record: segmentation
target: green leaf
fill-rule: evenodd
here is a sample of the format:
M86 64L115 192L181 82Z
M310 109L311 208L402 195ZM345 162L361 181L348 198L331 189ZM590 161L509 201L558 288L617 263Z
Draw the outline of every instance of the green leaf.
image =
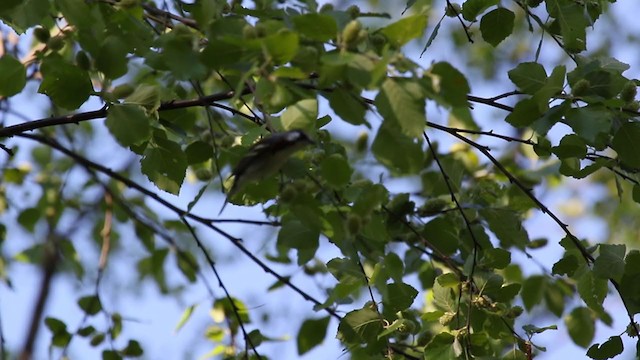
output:
M482 13L487 9L492 6L498 5L499 0L468 0L463 2L462 9L462 14L465 20L470 21L475 21L478 15Z
M72 336L67 330L67 327L65 323L55 318L47 317L45 320L45 325L48 327L52 334L51 345L57 347L64 348L68 345L71 340Z
M281 31L277 33L266 37L263 42L266 49L272 60L277 64L284 64L292 60L298 51L299 41L299 36L297 33L289 31Z
M278 247L285 250L294 249L298 249L298 264L302 265L313 259L318 248L319 244L319 231L311 228L307 226L299 220L291 217L285 217L283 220L282 225L278 234L277 243Z
M95 55L99 46L102 42L104 36L109 33L105 28L105 24L99 6L85 2L84 0L56 0L55 3L67 22L71 25L77 27L78 40L82 45L84 49Z
M549 76L545 85L536 92L533 97L532 100L536 102L538 106L538 111L543 112L549 109L549 102L551 98L561 93L563 89L566 70L566 67L563 65L559 65L554 68L552 72Z
M524 62L508 72L508 75L510 79L517 87L523 93L532 95L539 90L546 84L547 78L546 72L543 66L535 62Z
M458 354L456 351L454 346L455 338L452 334L446 332L442 332L434 336L424 349L423 353L424 355L423 360L433 360L456 359L458 358Z
M123 322L122 315L118 313L112 313L111 316L112 325L109 331L111 338L114 340L118 338L122 331L123 326L122 324Z
M109 36L104 40L95 56L95 63L96 69L102 72L108 79L116 79L126 74L128 62L127 56L128 50L126 44L117 36Z
M417 0L407 0L404 10L402 11L402 15L403 14L416 3Z
M12 27L17 33L22 34L30 27L41 24L46 16L50 14L50 2L46 0L3 0L0 6L0 15L6 24ZM16 7L19 3L21 5Z
M510 35L513 31L515 16L513 12L505 8L500 7L484 15L481 20L480 27L483 39L493 46L495 47Z
M513 246L524 249L529 242L529 238L527 233L523 227L520 217L513 211L505 209L491 209L487 208L479 211L480 215L487 221L489 228L497 237L500 241L501 247L506 248Z
M160 90L159 86L147 84L142 84L137 86L133 93L124 99L126 104L133 104L141 106L145 108L149 113L154 112L160 107L161 100L160 97Z
M327 264L327 268L330 273L341 283L349 282L358 284L363 285L363 275L358 265L349 259L341 258L335 258L330 260Z
M563 122L571 127L575 133L584 139L586 143L599 149L603 149L607 146L608 137L614 118L614 114L609 110L603 106L589 105L585 107L573 108L566 110Z
M102 360L122 360L122 357L117 351L113 350L104 350L102 353Z
M574 134L570 134L563 137L560 142L558 146L552 147L552 152L561 159L570 158L576 158L581 159L585 157L587 153L587 149L586 144L582 138Z
M81 336L82 337L87 337L95 333L96 333L96 328L90 325L88 326L83 327L79 329L78 328L77 334Z
M599 278L595 272L583 266L581 269L582 274L580 274L577 280L577 289L580 296L588 307L597 312L603 311L602 305L608 290L608 283L606 279Z
M297 337L297 343L298 355L303 355L318 345L321 344L325 337L330 318L328 316L318 319L306 319L302 324Z
M350 166L348 161L342 155L335 153L323 159L320 165L320 170L323 177L331 186L338 188L342 187L348 184L351 178L353 171Z
M81 258L76 250L73 242L67 239L63 239L58 241L58 247L59 251L62 256L66 261L65 266L64 265L65 270L72 270L79 279L80 279L84 276L85 270L81 262Z
M26 69L19 60L8 54L4 54L0 59L0 96L5 97L9 97L14 95L20 93L26 84Z
M327 98L332 109L342 120L354 125L360 125L366 123L365 116L367 109L367 107L359 97L355 94L342 88L338 88L328 94Z
M626 246L623 244L599 244L599 250L600 254L595 260L593 268L594 274L603 279L613 279L619 282L624 274Z
M200 59L203 64L213 69L220 70L226 68L236 67L240 61L245 60L245 57L252 53L246 49L245 44L240 42L236 39L211 39L207 45L201 53Z
M541 303L544 295L547 284L547 279L543 276L535 275L526 279L523 284L521 295L524 305L527 311L529 311L536 305Z
M438 62L431 67L430 73L434 75L438 76L438 82L437 89L439 94L444 102L454 107L468 107L467 95L469 94L470 88L467 79L462 73L447 62Z
M565 325L567 326L569 334L573 341L578 345L586 349L590 345L595 333L595 326L593 317L591 312L588 308L582 307L576 307L565 319Z
M425 44L422 51L421 50L420 56L422 56L427 50L431 45L435 39L436 39L441 25L445 18L441 18L433 29Z
M565 296L567 295L566 287L563 281L559 280L554 282L548 282L544 296L546 305L550 312L559 317L563 314L565 306L566 300Z
M39 93L47 94L56 105L69 110L74 110L80 107L89 97L93 90L90 78L87 72L67 62L58 55L52 55L47 57L43 60L40 68L43 75L43 79L38 90Z
M522 285L518 283L510 283L512 284L502 285L501 287L492 297L494 300L502 302L509 302L513 300L520 292Z
M458 306L458 298L455 290L460 283L459 279L457 278L455 274L444 274L437 277L434 283L433 288L434 299L433 304L436 309L454 313L457 312Z
M421 143L413 138L407 136L400 131L394 121L385 120L380 127L371 147L372 152L378 161L389 169L395 174L412 174L422 169L424 156Z
M375 311L369 308L365 308L352 311L346 314L340 322L338 329L338 338L348 344L365 343L374 343L377 339L378 333L382 331L382 324L379 314Z
M618 95L628 81L621 73L629 69L629 65L622 63L615 59L608 58L586 59L580 58L579 65L567 75L567 79L573 89L580 81L584 80L588 86L583 95L586 99L593 98L600 100L599 98L611 99Z
M633 187L632 194L632 198L636 203L640 203L640 185L634 185Z
M486 267L494 269L503 269L510 264L511 260L511 253L504 249L496 248L489 249L483 250L483 256L480 262L480 264Z
M545 0L548 14L555 19L559 25L565 49L570 52L577 53L586 50L586 27L591 25L585 13L586 8L582 5L570 0Z
M213 157L213 147L208 143L203 141L197 140L187 146L185 150L185 154L189 165L197 164L205 162Z
M428 16L425 14L418 14L406 17L405 17L385 27L380 30L387 38L391 44L398 48L415 38L422 36L426 27Z
M403 283L392 283L387 285L387 293L385 299L385 309L389 308L389 310L394 312L408 309L412 304L418 294L418 291L410 285Z
M152 182L159 188L173 194L178 194L181 186L186 174L187 164L187 159L179 144L161 136L154 136L147 147L141 160L141 171Z
M600 360L604 360L613 358L623 352L624 348L622 340L620 336L612 336L606 341L601 345L599 344L594 344L588 349L587 354L591 359Z
M318 101L315 99L303 99L288 107L282 115L282 123L285 130L290 130L297 129L308 130L313 129L318 115Z
M102 310L102 305L100 300L98 296L94 295L90 296L86 296L79 299L78 302L79 307L86 313L90 315L95 315Z
M620 291L621 297L625 299L626 306L632 314L640 313L640 284L637 280L640 273L640 251L636 250L631 250L627 255L625 259L625 272L620 283Z
M49 330L53 333L65 332L67 328L66 324L60 320L52 317L46 317L44 321L45 324Z
M420 138L425 128L426 115L425 112L425 101L426 97L421 87L418 82L407 79L396 79L388 78L382 85L381 90L376 97L375 101L378 110L386 120L392 120L400 125L403 134L415 138Z
M41 210L37 208L27 208L19 213L17 220L20 225L30 232L34 232L35 226L40 219L43 214Z
M552 274L557 275L565 275L572 276L575 271L577 270L579 265L577 255L567 254L552 266Z
M346 191L353 191L355 198L352 200L354 203L352 208L354 212L364 216L369 214L373 211L379 209L382 204L386 203L388 196L388 191L382 184L374 184L366 180L364 181L355 181Z
M505 120L507 122L513 126L519 128L528 126L532 124L541 117L543 113L539 109L538 103L533 99L530 98L519 101L515 106L513 111L509 114L507 116Z
M206 75L206 68L201 61L199 53L194 50L194 44L198 41L195 36L187 29L183 27L178 27L177 29L165 35L163 41L163 50L159 60L171 71L171 75L179 80L200 79Z
M265 110L271 112L276 113L293 104L300 99L294 94L283 80L269 80L263 77L258 80L256 87L255 96L259 98L264 102Z
M338 30L336 22L334 18L328 15L312 13L291 17L296 30L306 37L312 40L323 42L336 38Z
M180 269L182 273L191 283L195 282L197 277L197 273L199 269L197 261L193 254L191 252L178 250L176 254L178 268Z
M617 152L619 160L621 161L623 165L634 169L640 169L640 149L640 124L636 122L628 122L621 126L615 134L610 147Z
M423 229L423 233L429 241L432 246L444 255L453 255L459 248L460 244L458 231L454 223L447 218L441 217L437 217L426 224Z
M122 146L139 145L150 139L151 134L151 127L150 120L147 116L143 108L137 105L129 104L114 104L109 107L105 124L111 133Z
M19 5L20 5L23 0L6 0L0 3L0 15L2 15L5 13L9 12L9 10L12 10Z
M126 347L125 348L121 350L121 354L126 357L139 357L143 355L143 350L140 345L138 341L134 340L129 340Z
M454 287L459 285L460 284L460 280L456 274L452 273L446 273L437 277L437 280L438 284L444 287Z
M401 282L404 274L404 265L403 261L396 253L390 252L385 256L383 264L384 264L384 268L388 274L390 278L397 282Z

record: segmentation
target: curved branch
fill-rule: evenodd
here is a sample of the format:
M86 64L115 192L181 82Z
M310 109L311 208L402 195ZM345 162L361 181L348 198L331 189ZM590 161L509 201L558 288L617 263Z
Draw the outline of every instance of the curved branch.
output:
M48 127L69 124L77 124L84 121L107 117L109 105L105 105L101 109L92 111L40 119L20 124L9 126L4 128L0 128L0 138L9 138L26 132ZM217 101L232 99L235 95L235 91L226 91L194 99L186 100L175 100L162 103L158 109L159 112L198 106L216 106L229 110L230 108L221 106L213 103ZM242 89L241 95L249 94L249 89ZM235 114L240 113L236 111Z
M185 217L181 217L181 220L187 228L197 245L200 249L219 284L225 294L225 296L229 302L243 335L245 341L249 346L257 357L259 360L261 357L254 343L246 330L240 311L230 293L224 283L219 273L211 256L197 235L193 227Z
M482 104L497 108L503 110L511 112L515 111L514 110L514 108L510 106L499 103L495 101L495 98L484 98L471 95L467 95L467 97L468 101Z
M46 138L42 136L30 134L18 134L17 136L27 138L49 146L63 153L82 165L105 175L124 184L126 186L147 196L173 212L180 217L185 217L195 221L214 231L230 241L237 248L257 265L265 271L270 274L296 292L306 300L313 303L316 307L322 307L322 303L295 285L288 279L273 270L242 244L242 240L231 235L213 224L210 220L185 211L158 196L158 195L127 178L68 149L56 142L55 140ZM322 309L340 321L342 318L336 311L330 308L324 308Z

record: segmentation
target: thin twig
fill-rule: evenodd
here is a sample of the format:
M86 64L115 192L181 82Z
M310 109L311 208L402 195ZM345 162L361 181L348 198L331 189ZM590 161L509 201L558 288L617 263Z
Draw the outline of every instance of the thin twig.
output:
M469 276L470 283L473 283L473 276L476 268L478 252L481 246L472 228L471 223L455 194L456 192L452 187L450 178L439 160L439 156L435 150L427 133L423 131L423 136L425 139L437 165L442 175L451 196L452 201L455 203L462 217L473 244L472 257L472 263ZM471 334L472 301L472 290L470 290L466 321L466 327L468 336L465 337L466 340L467 350L471 347L470 339L469 335ZM460 285L460 291L458 301L458 306L460 306L462 293L462 286Z
M546 25L536 14L532 13L528 7L517 0L513 0L516 4L524 10L528 17L533 18L534 20L542 30L542 31L547 33L556 43L573 61L577 63L575 55L567 50L565 46L559 38L555 35L549 31Z
M171 19L179 22L194 29L199 30L199 26L195 20L177 15L170 12L159 9L157 7L147 4L141 4L142 8L147 12L154 15Z
M466 36L467 36L468 41L473 44L474 42L468 30L468 27L464 22L460 15L460 12L457 11L450 2L450 0L446 0L447 8L448 9L449 9L455 13L457 18L462 26Z
M183 216L181 220L185 226L186 226L195 242L200 249L218 282L230 304L233 312L238 322L238 324L242 332L246 345L247 343L259 360L261 357L257 350L256 346L247 332L239 310L232 296L224 284L220 275L215 266L215 264L211 256L200 240L194 229L187 219Z

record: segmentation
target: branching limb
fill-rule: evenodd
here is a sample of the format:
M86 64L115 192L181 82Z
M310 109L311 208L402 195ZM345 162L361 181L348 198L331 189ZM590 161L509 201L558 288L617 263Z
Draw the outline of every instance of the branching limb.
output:
M130 188L148 197L173 212L180 217L188 218L197 222L212 230L228 240L252 261L267 273L272 275L279 281L286 285L308 302L312 302L315 306L322 307L322 303L295 285L287 278L279 274L256 256L242 244L242 240L233 236L214 225L211 220L195 215L183 210L167 201L133 181L109 169L67 149L53 140L38 135L26 134L21 134L18 136L34 140L52 147L68 156L81 165L108 176L113 179L118 181ZM322 309L333 317L340 320L341 318L336 311L330 308Z
M470 283L473 283L473 277L477 264L478 251L482 248L476 237L471 225L471 223L464 210L457 198L456 193L451 184L451 181L447 173L439 160L439 156L435 150L427 133L423 131L423 136L426 141L437 165L442 175L452 200L456 205L468 231L473 244L472 257L472 265L470 270L469 279ZM473 291L471 290L469 295L468 312L466 319L466 326L467 334L470 335L471 333L472 301ZM471 345L469 335L464 339L466 339L467 350L470 351ZM461 303L462 289L460 285L460 289L458 301L458 307Z
M15 136L26 132L48 127L69 124L76 124L83 121L92 120L106 117L108 113L108 106L104 105L101 109L87 112L66 115L54 117L45 118L11 126L0 128L0 138L6 138ZM231 99L235 95L235 91L226 91L194 99L186 100L176 100L162 103L158 109L159 112L171 110L180 109L198 106L213 106L214 102ZM249 90L243 88L242 95L247 94ZM233 113L238 115L238 112Z
M508 178L511 183L515 185L524 192L527 197L544 213L548 216L559 226L581 254L587 264L593 264L595 260L593 256L584 246L576 236L569 230L568 225L561 221L559 217L553 212L533 194L532 189L528 188L491 154L489 149L455 132L447 132L455 137L480 151L488 160L492 162L500 172ZM634 320L633 315L628 307L624 298L621 294L619 285L615 279L609 279L609 280L620 296L624 305L629 319L634 329L636 334L640 334L640 330Z

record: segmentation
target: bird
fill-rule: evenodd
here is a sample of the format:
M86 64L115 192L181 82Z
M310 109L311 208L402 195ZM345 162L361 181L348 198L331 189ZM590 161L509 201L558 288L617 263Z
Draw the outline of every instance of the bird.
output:
M220 210L219 215L221 214L232 196L236 194L246 185L253 182L259 181L272 175L279 171L291 155L307 146L316 144L303 130L295 129L285 132L275 133L268 137L266 137L251 146L248 152L238 163L233 169L230 177L234 178L233 183Z

